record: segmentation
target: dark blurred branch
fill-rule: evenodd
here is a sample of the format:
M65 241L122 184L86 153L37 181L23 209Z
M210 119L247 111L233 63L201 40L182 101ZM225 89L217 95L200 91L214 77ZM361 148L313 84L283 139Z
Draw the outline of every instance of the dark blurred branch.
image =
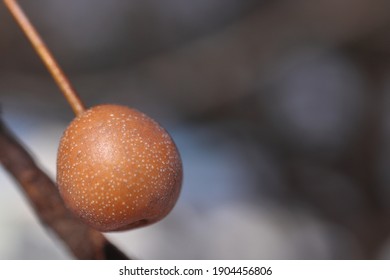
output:
M0 119L0 162L4 167L15 179L19 184L24 192L42 223L49 228L61 239L77 259L129 259L123 253L112 244L99 232L82 223L67 210L57 190L55 183L39 168L29 154L15 138Z

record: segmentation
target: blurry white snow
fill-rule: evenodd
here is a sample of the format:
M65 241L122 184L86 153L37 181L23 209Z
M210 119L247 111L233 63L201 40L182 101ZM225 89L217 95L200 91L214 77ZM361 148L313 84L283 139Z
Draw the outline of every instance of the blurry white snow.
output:
M131 231L107 234L108 238L131 256L144 259L263 259L308 258L332 258L332 250L340 244L344 246L354 246L347 242L348 238L339 230L323 224L300 209L292 209L288 213L277 208L265 201L249 202L247 185L253 184L251 175L233 147L216 146L211 149L207 143L212 134L207 128L197 129L178 127L172 134L181 152L184 165L184 181L182 193L177 205L166 219L154 225ZM0 169L0 248L0 259L54 259L71 258L59 241L41 226L15 184L4 171ZM25 115L11 113L4 118L17 135L26 145L43 168L54 177L57 145L66 124L52 123L48 120L33 120Z

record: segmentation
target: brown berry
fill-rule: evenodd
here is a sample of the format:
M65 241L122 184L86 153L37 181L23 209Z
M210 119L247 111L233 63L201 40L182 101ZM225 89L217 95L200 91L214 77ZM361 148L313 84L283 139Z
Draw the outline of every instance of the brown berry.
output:
M167 132L153 120L139 111L124 106L112 105L101 105L89 109L73 120L64 133L60 142L57 160L57 181L60 193L68 207L85 222L96 229L102 231L124 230L153 223L165 217L171 210L175 204L180 192L182 180L182 165L179 153L173 141Z

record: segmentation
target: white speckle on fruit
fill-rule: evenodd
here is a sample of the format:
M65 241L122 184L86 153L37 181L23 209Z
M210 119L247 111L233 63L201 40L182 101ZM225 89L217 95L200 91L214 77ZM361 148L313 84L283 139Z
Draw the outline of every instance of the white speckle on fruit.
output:
M182 165L177 149L167 132L154 121L138 111L121 106L111 105L102 105L90 109L73 121L64 133L59 148L57 163L57 180L60 192L69 208L90 225L102 231L107 231L130 228L139 224L138 221L146 220L150 223L157 221L167 215L174 205L180 192L182 176Z

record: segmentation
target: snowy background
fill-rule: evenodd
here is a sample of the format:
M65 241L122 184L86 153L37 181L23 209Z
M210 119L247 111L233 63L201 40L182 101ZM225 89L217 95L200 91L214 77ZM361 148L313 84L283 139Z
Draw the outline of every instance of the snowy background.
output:
M181 152L184 168L183 189L177 205L166 219L154 225L132 231L105 234L110 240L131 256L144 259L331 259L390 258L390 75L390 33L389 0L299 0L295 1L223 0L141 0L44 0L28 1L20 0L21 4L29 15L88 106L104 103L115 103L137 108L157 120L170 132ZM72 111L4 6L0 5L0 100L3 119L34 156L41 166L54 178L57 146L62 133L73 117ZM0 167L0 259L72 259L60 242L40 225L25 198L11 177Z

